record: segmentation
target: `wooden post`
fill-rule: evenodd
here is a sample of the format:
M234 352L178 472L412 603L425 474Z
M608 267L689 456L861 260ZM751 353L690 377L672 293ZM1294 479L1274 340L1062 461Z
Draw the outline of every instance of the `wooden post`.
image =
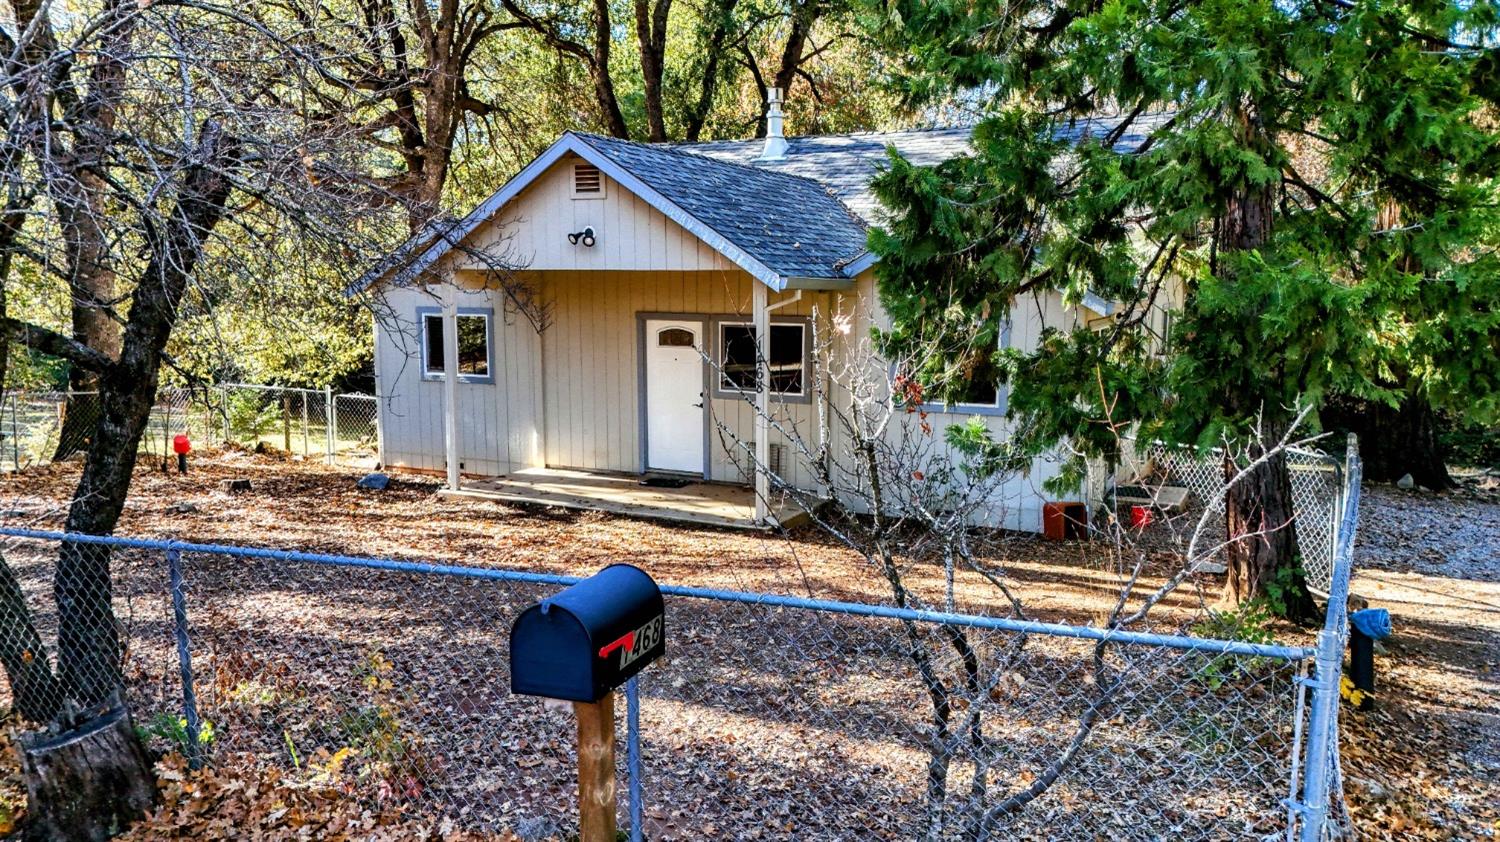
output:
M291 449L291 407L290 394L283 391L281 404L283 425L283 450L290 455Z
M578 786L580 821L580 842L615 842L617 833L616 778L614 751L615 732L614 713L614 695L612 691L596 703L574 702L578 733Z
M456 491L460 489L461 475L457 387L458 383L457 288L451 288L445 292L442 311L443 339L444 436L447 484L450 489Z

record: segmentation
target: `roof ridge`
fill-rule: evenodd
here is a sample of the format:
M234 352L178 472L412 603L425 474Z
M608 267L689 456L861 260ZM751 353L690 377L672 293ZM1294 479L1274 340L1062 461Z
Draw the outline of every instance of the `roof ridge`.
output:
M611 143L623 143L645 149L668 152L674 155L691 157L695 162L703 162L730 167L772 177L788 179L814 187L839 204L850 218L862 228L868 229L868 224L836 193L826 184L808 176L755 166L751 164L721 159L692 153L675 147L670 143L659 143L643 142L584 132L571 132L585 140L596 139Z
M848 138L873 137L882 135L972 131L974 127L970 125L953 125L949 126L931 126L902 129L874 130L867 130L851 132L812 134L789 136L785 138L789 141L825 139L830 138ZM674 147L695 147L731 144L754 143L765 138L731 139L725 138L706 141L678 141L666 143Z

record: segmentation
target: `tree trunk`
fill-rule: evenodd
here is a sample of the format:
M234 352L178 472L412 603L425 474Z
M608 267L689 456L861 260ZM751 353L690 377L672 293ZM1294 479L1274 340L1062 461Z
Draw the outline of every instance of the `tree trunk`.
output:
M1283 453L1278 453L1253 469L1226 491L1225 507L1228 544L1226 550L1228 571L1223 599L1230 605L1238 605L1251 599L1276 595L1280 603L1278 613L1295 622L1306 622L1317 618L1317 608L1307 587L1299 556L1288 461ZM1233 460L1225 459L1226 482L1240 471ZM1258 458L1263 451L1258 446L1251 451L1251 458Z
M707 46L703 73L699 81L699 89L697 101L689 107L685 116L686 125L684 139L693 143L699 140L705 124L712 110L713 99L718 83L721 58L732 20L732 13L739 0L720 0L713 10L715 17Z
M128 710L116 698L103 714L59 735L43 734L22 739L22 767L28 790L27 834L32 840L103 841L117 834L151 807L155 794L150 761L136 734Z
M806 43L813 27L823 12L818 0L806 0L800 3L794 3L790 11L790 28L775 72L771 78L771 85L782 91L784 102L789 97L791 86L803 63ZM764 138L768 130L766 114L769 104L766 92L766 80L762 77L753 54L747 44L742 44L747 66L755 78L762 109L757 119L756 138Z
M593 79L596 99L610 136L629 140L629 131L616 97L610 66L610 49L612 34L609 0L594 0L594 41L590 69Z
M663 83L668 17L672 0L657 0L653 9L650 0L635 0L634 7L636 28L648 126L648 139L653 142L665 142L668 138L665 126L663 108Z
M1271 595L1272 583L1282 588L1283 615L1299 622L1312 618L1317 613L1301 572L1296 530L1292 517L1294 508L1288 464L1284 454L1276 454L1226 490L1225 506L1228 546L1226 550L1228 573L1224 594L1226 602L1234 606L1248 600ZM1228 196L1223 214L1216 220L1215 257L1211 270L1217 273L1229 270L1219 262L1218 256L1261 249L1272 241L1276 194L1272 184L1245 183L1235 187ZM1278 420L1284 411L1279 397L1249 393L1252 387L1246 383L1246 393L1224 395L1225 406L1246 417L1258 415L1264 419L1266 443L1278 442L1287 431L1287 424ZM1265 155L1272 146L1258 114L1247 104L1236 109L1234 130L1247 151ZM1226 458L1224 479L1231 480L1239 468ZM1251 443L1250 456L1254 460L1264 453L1264 443Z
M104 535L112 533L124 506L139 445L154 402L163 350L175 324L181 299L210 232L223 216L232 185L227 175L238 159L238 146L212 121L201 129L199 148L179 190L179 199L166 224L148 228L147 245L152 256L134 293L120 357L101 374L101 418L64 527L70 532ZM120 715L78 725L62 743L26 759L31 800L29 810L56 839L93 839L123 827L123 821L148 805L154 783L138 740L122 707ZM113 609L110 555L103 547L65 542L60 551L53 587L58 613L58 677L70 701L62 712L65 720L72 709L88 713L119 707L121 677L118 629ZM93 817L88 825L72 825L84 811Z
M1420 487L1441 491L1457 487L1446 466L1447 454L1438 435L1438 418L1428 401L1419 395L1408 393L1397 408L1350 398L1339 398L1331 401L1321 414L1324 428L1345 430L1356 433L1360 439L1360 454L1366 480L1394 483L1408 473Z
M53 673L45 646L35 626L22 589L6 559L0 556L0 660L10 684L13 703L16 711L25 722L39 724L50 722L59 709L62 699L61 689Z
M58 441L52 456L52 462L61 461L79 453L86 452L92 439L94 427L98 419L98 380L86 372L80 372L78 377L69 375L69 392L62 407Z

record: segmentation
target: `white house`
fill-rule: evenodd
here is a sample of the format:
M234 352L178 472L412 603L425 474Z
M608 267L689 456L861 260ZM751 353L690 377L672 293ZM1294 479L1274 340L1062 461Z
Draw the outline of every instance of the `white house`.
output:
M891 145L917 162L934 163L967 150L966 128L783 139L779 106L773 101L768 139L659 146L568 132L467 217L417 236L357 283L378 301L376 367L382 464L390 468L445 472L449 493L534 501L731 525L764 524L780 516L761 466L770 466L799 488L816 482L766 417L812 441L838 432L821 428L810 361L814 317L820 336L864 337L883 319L865 234L881 212L868 187ZM1015 306L1009 341L1027 348L1047 325L1065 326L1109 317L1109 304L1095 299L1069 308L1056 292L1037 292ZM1044 480L1056 472L1048 460L1038 460L1030 473L1006 486L997 521L1015 529L1041 530ZM1005 391L994 387L975 397L981 403L932 408L927 421L936 428L978 415L1003 432ZM642 487L641 476L690 478L684 488ZM755 459L726 445L721 429L754 446ZM771 390L756 390L758 360L766 360Z

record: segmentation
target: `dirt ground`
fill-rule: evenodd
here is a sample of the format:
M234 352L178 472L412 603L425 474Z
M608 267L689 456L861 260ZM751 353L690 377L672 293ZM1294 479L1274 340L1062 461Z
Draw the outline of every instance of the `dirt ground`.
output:
M1348 798L1356 823L1370 835L1401 839L1465 840L1500 838L1500 479L1469 476L1458 491L1442 494L1383 486L1366 487L1362 502L1353 590L1373 607L1390 609L1395 632L1377 659L1377 709L1366 714L1345 710L1343 752Z
M383 493L357 490L351 472L233 452L198 460L186 478L142 468L120 527L119 534L588 574L607 563L630 560L665 582L888 603L884 582L857 557L809 527L787 536L684 527L587 513L438 498L436 479L402 475ZM1392 612L1396 631L1377 663L1381 684L1376 711L1358 714L1345 707L1344 761L1350 810L1363 834L1372 838L1483 839L1500 835L1496 811L1500 796L1500 518L1500 497L1491 478L1445 496L1370 487L1362 509L1355 593ZM1102 545L1047 543L1028 536L997 536L985 561L1008 572L1031 617L1044 620L1097 623L1112 607L1125 577L1125 565ZM31 471L0 483L0 523L59 529L78 468L66 464ZM1185 629L1216 596L1221 581L1207 575L1170 597L1154 615L1157 630ZM960 576L961 608L999 614L1006 609L999 596L974 576ZM1174 563L1166 535L1147 540L1151 561L1137 591L1147 592ZM943 581L938 570L914 570L910 577L930 600L940 596ZM250 478L253 491L233 494L218 490L220 479ZM1305 640L1303 632L1283 630L1289 638Z
M438 497L439 479L417 474L399 474L383 493L356 489L358 472L311 463L231 452L195 460L188 476L140 468L117 533L130 536L258 546L587 575L612 562L631 561L666 583L884 603L892 598L884 580L855 555L808 525L790 535L684 526L571 510ZM981 547L985 562L1007 573L1032 619L1084 623L1102 619L1113 607L1129 570L1102 544L1046 542L1029 535L996 534ZM60 529L77 472L76 464L38 468L4 480L0 490L0 523ZM1157 628L1176 628L1200 617L1203 604L1216 598L1222 579L1206 575L1170 596L1153 614ZM1143 596L1178 564L1165 535L1153 535L1141 542L1150 562L1135 591ZM959 573L960 606L990 615L1007 613L1003 598L976 575ZM941 570L916 569L908 572L911 582L931 600L942 596ZM231 477L252 480L249 493L221 492L218 482Z

